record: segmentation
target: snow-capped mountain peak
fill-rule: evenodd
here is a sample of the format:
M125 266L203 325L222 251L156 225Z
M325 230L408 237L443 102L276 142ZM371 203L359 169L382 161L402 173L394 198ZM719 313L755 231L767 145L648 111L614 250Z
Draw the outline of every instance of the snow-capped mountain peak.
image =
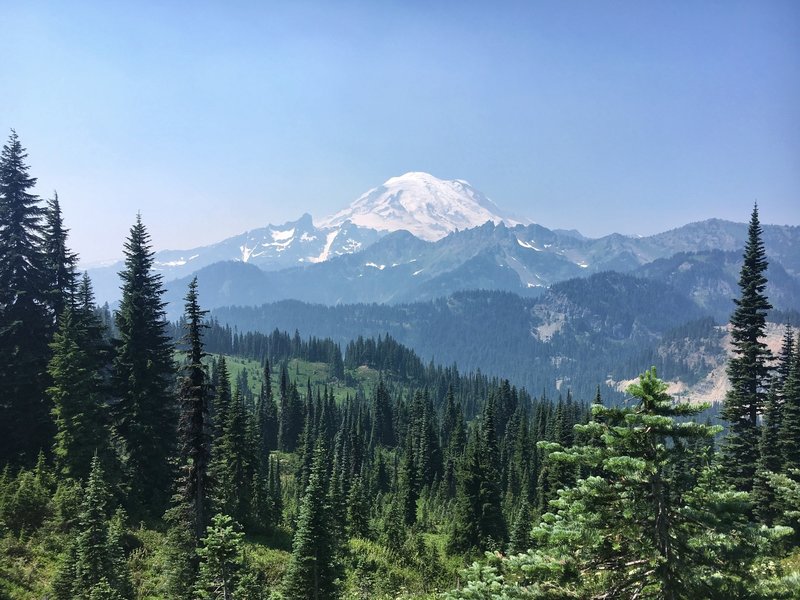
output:
M436 241L454 231L477 227L488 221L498 224L502 222L512 226L530 221L513 217L503 212L489 199L465 180L443 180L424 172L410 172L403 175L389 179L381 185L368 191L357 199L350 206L318 223L322 227L335 227L348 220L356 225L382 231L406 230L419 238L429 241Z

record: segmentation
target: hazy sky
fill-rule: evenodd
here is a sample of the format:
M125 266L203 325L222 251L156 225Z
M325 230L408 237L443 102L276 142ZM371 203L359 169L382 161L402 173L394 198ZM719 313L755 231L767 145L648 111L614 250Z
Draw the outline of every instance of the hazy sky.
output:
M391 176L414 170L468 180L502 207L553 228L575 228L592 237L612 232L648 234L713 216L744 221L756 199L764 222L800 224L800 1L724 1L390 2L34 2L0 1L0 136L15 127L27 149L40 195L59 192L74 247L88 261L116 257L138 209L159 248L187 248L309 212L318 217L332 213Z

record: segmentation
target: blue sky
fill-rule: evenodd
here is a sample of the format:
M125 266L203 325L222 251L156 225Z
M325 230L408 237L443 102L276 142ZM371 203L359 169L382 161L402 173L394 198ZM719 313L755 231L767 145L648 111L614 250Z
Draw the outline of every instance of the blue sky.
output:
M614 232L648 234L712 216L744 221L756 199L764 222L800 224L800 2L619 2L597 1L523 2L404 2L0 2L0 133L15 127L27 149L40 195L59 192L75 249L88 261L117 257L136 211L140 209L157 248L183 248L212 242L247 229L296 218L304 211L320 217L332 213L387 178L414 170L468 180L502 207L550 227L575 228L592 237Z

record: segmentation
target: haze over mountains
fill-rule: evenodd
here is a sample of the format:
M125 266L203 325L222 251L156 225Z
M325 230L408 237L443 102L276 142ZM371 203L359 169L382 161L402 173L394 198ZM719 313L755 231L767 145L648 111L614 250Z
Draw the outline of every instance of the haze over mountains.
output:
M606 271L633 272L657 260L670 258L680 252L691 254L679 264L661 263L639 274L658 273L658 277L670 277L671 269L679 269L676 279L715 313L720 312L716 295L730 296L729 289L746 233L746 225L713 219L647 237L633 237L616 234L589 240L576 231L552 230L506 213L465 180L442 180L425 173L412 172L389 180L359 197L349 207L317 222L306 213L296 221L256 228L212 245L185 250L160 251L155 256L156 266L172 290L170 300L178 300L188 277L198 273L205 306L212 308L233 304L248 305L289 298L328 304L360 302L405 302L431 299L470 289L492 289L534 295L556 282ZM764 242L784 291L780 294L790 300L800 273L800 228L768 225L764 227ZM100 300L114 301L118 297L118 264L90 270ZM716 255L715 251L734 252L732 256ZM699 258L691 253L710 253Z
M306 213L296 221L256 228L212 245L185 250L157 252L154 263L165 279L169 318L178 318L190 278L198 276L201 304L219 320L243 331L300 330L303 335L330 336L342 343L361 335L391 334L424 357L509 376L517 384L556 393L565 386L586 396L598 382L606 382L605 394L619 395L617 382L656 363L680 390L696 385L716 389L715 369L725 362L723 332L713 326L727 322L736 293L747 224L711 219L643 238L614 234L591 240L576 231L555 230L506 213L465 180L440 180L430 174L414 172L390 179L331 216L317 221ZM763 238L770 263L767 293L775 309L790 315L800 308L800 227L764 225ZM119 264L90 272L100 300L116 300Z

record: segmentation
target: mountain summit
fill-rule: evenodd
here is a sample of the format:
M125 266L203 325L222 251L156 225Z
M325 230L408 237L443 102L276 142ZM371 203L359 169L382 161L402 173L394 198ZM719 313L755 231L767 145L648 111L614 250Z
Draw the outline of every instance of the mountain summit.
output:
M435 241L443 238L453 231L472 228L490 221L496 224L502 222L511 226L530 221L515 218L501 211L492 201L465 180L443 180L423 172L410 172L401 176L391 178L381 185L368 191L346 208L319 223L323 227L336 227L348 220L356 225L382 231L406 230L422 240Z

